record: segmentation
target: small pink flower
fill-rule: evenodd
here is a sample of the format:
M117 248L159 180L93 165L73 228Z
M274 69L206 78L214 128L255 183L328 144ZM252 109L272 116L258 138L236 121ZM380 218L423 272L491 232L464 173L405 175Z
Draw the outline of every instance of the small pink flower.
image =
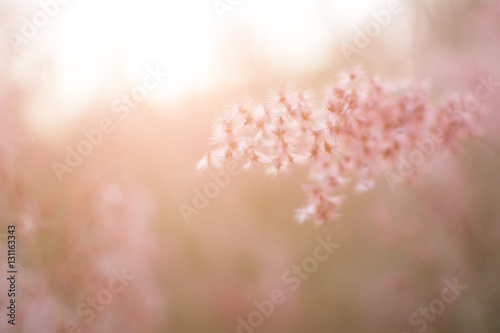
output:
M363 192L374 187L377 177L384 172L396 168L400 157L406 157L415 150L419 141L427 139L438 133L442 133L445 147L452 151L456 151L459 139L474 135L474 118L464 112L466 108L465 98L458 96L445 97L439 107L434 106L427 95L425 84L416 84L383 82L377 78L369 76L358 67L350 71L339 75L339 81L324 90L324 95L314 99L312 91L300 92L289 86L285 89L271 94L267 103L263 105L253 104L247 99L240 105L233 103L216 122L208 154L197 164L200 169L208 167L223 168L228 161L235 160L243 164L246 170L260 164L265 170L266 175L274 177L281 173L288 174L295 165L308 165L312 186L308 187L309 203L297 211L296 218L300 223L313 218L318 225L337 218L342 196L350 179L355 182L354 191Z

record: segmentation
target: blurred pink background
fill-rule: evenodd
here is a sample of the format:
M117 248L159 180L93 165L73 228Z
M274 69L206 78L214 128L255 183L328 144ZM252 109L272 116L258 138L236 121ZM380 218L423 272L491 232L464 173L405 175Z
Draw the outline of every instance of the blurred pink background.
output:
M212 1L70 1L47 7L53 13L31 38L23 37L23 18L31 20L47 1L0 1L0 30L5 37L0 41L0 296L0 332L387 332L418 332L408 317L440 296L446 279L469 286L432 321L427 322L425 332L500 332L499 244L500 240L500 138L499 93L496 89L482 103L481 137L461 142L458 154L437 153L428 162L427 173L392 192L382 175L373 190L362 194L348 193L339 220L318 228L310 223L297 225L293 212L307 200L302 188L307 170L298 167L291 175L268 179L261 168L238 174L187 224L179 210L180 203L192 204L194 191L211 181L210 174L197 172L195 166L207 148L213 120L231 99L265 100L267 92L293 83L297 88L319 90L336 80L338 73L358 63L367 72L394 81L428 81L432 95L474 92L482 77L500 79L500 2L484 0L403 1L403 9L349 63L339 45L354 42L357 30L373 20L372 12L386 9L390 1L280 1L243 0L220 14ZM319 238L330 236L340 246L293 292L283 280L283 274L313 254ZM108 287L114 273L123 269L134 278L88 323L76 308ZM16 225L16 251L18 271L15 327L7 323L7 225ZM113 125L77 164L58 178L53 162L65 164L69 147L75 150L88 132L99 127L104 118ZM268 299L275 288L284 291L285 299L263 323L249 330L238 326L256 309L255 303ZM158 68L169 74L134 107L122 100Z

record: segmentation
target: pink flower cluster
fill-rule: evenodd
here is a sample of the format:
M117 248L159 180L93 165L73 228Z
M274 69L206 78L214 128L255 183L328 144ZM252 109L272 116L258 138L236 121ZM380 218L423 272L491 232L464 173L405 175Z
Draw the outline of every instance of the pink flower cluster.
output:
M336 219L346 186L353 182L355 191L365 191L374 186L375 180L381 173L396 168L399 158L408 156L419 141L438 135L446 147L454 150L459 139L472 134L472 122L474 114L467 112L467 99L460 97L445 98L439 106L434 106L423 84L394 83L382 82L377 78L366 74L358 68L340 75L338 82L326 88L321 97L317 98L310 92L298 92L290 88L278 93L272 93L268 102L263 105L247 102L234 104L227 108L215 123L209 151L198 164L199 169L211 168L222 169L230 159L249 169L258 164L264 167L267 175L274 176L280 173L288 173L294 165L308 164L309 168L310 185L305 186L310 198L308 204L297 211L296 218L301 223L312 218L319 224Z

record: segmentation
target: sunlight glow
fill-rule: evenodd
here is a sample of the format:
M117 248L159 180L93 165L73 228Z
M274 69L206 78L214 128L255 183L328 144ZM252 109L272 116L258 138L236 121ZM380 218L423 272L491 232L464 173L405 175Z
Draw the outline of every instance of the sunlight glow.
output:
M135 85L144 74L146 67L160 64L173 75L167 84L163 85L152 93L152 97L161 100L180 99L195 91L212 86L217 80L217 64L224 64L225 59L216 59L221 35L241 26L248 30L259 43L258 47L277 70L292 72L298 68L313 70L327 59L323 59L336 36L338 21L358 22L368 15L369 9L382 2L378 0L339 1L329 2L299 0L295 1L276 0L270 2L262 0L245 1L228 14L228 19L221 23L210 1L198 0L186 1L172 1L150 0L125 2L117 0L88 0L69 4L53 22L56 44L53 53L55 63L54 96L63 113L68 116L77 111L74 106L92 102L95 97L121 94L124 85ZM326 15L337 17L330 26L325 26L329 20L318 21L318 16L327 9Z
M96 0L86 0L88 1L75 3L70 12L61 24L61 48L58 61L58 88L63 96L68 99L81 98L85 96L91 96L104 87L110 75L121 75L113 79L141 77L148 65L160 64L171 72L176 80L168 88L169 93L162 87L166 94L175 94L189 86L202 82L204 65L211 53L210 16L202 11L193 10L192 5L179 1L160 1L126 2L115 0L100 1ZM117 74L113 69L121 71Z

